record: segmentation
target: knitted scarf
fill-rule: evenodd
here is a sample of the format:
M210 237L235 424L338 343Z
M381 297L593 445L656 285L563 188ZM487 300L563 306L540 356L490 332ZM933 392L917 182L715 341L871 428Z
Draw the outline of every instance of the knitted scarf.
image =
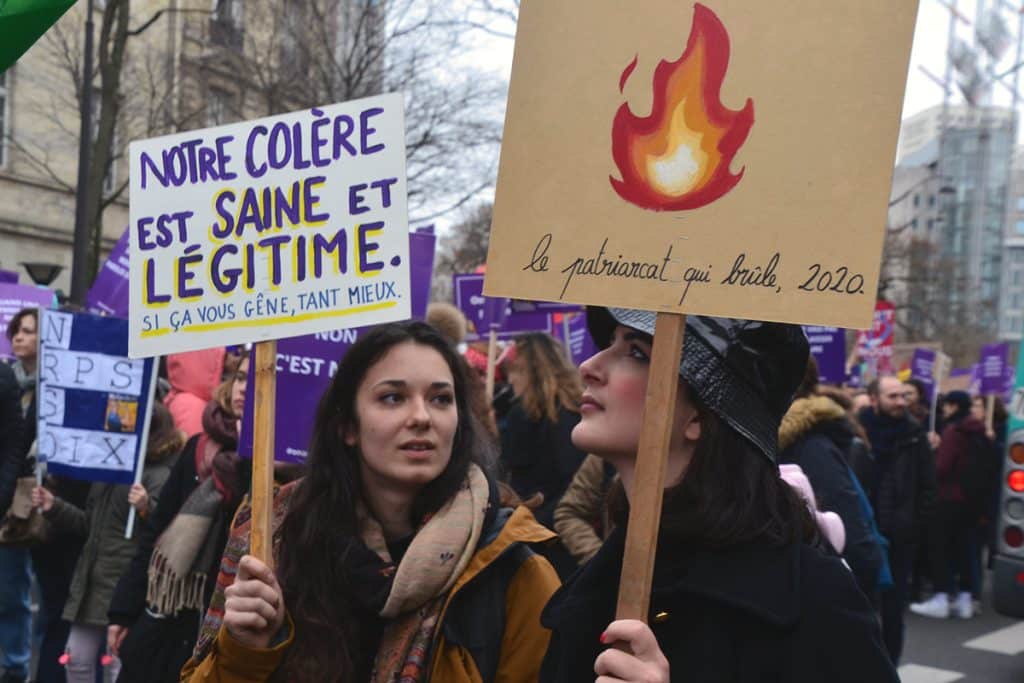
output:
M489 486L485 474L474 465L463 487L445 506L422 524L397 567L392 562L380 524L362 506L358 512L363 532L353 545L352 561L367 565L349 573L355 580L353 595L369 602L387 622L373 665L372 683L415 683L425 680L430 661L430 650L444 602L451 588L468 565L483 534L489 501ZM222 560L218 583L203 624L193 658L198 662L209 654L222 624L225 610L225 589L233 582L240 559L249 549L251 510L246 500L239 508ZM274 499L273 514L275 553L280 539L276 531L285 517L295 485L281 487ZM374 581L384 581L384 586L375 586ZM362 586L364 576L369 583Z
M32 400L37 381L37 373L28 374L20 360L16 360L11 366L13 371L21 393L21 404L23 416L27 416L28 410L31 405Z

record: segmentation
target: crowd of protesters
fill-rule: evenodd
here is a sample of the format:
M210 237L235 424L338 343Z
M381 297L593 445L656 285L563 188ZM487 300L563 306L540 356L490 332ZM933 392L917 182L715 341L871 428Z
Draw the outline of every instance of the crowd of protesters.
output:
M648 623L614 619L627 523L634 479L654 333L654 314L621 309L588 308L587 323L599 352L576 368L562 345L548 334L528 333L505 345L494 365L496 391L487 397L487 349L466 342L467 324L457 308L435 303L423 322L389 324L367 331L346 351L324 396L308 398L316 417L305 464L275 466L272 567L249 555L251 465L237 454L250 363L245 351L219 349L171 355L161 363L160 400L154 408L140 485L91 484L42 474L35 457L36 311L21 311L6 329L16 362L0 366L0 508L30 505L44 531L25 542L0 537L0 645L5 682L184 681L671 681L896 681L907 609L924 616L970 618L977 612L1007 419L999 401L988 423L985 402L957 390L943 395L933 418L925 386L882 375L862 391L823 386L799 326L689 316L675 405L659 407L674 416ZM138 519L130 536L124 530L131 509Z

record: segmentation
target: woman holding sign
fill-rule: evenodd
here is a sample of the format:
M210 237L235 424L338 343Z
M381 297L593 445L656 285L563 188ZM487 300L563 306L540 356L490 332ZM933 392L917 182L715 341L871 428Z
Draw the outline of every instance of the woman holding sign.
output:
M553 633L540 680L546 682L608 681L764 682L894 682L899 679L882 646L878 622L846 566L823 547L808 508L780 477L776 460L779 425L803 374L809 348L798 326L691 316L687 320L677 402L669 408L674 414L665 492L648 623L614 619L625 536L625 515L597 555L562 587L545 610L542 621ZM615 465L628 498L643 493L631 490L642 421L656 315L649 312L599 308L587 311L591 334L602 350L583 364L582 420L572 435L575 444Z
M540 626L540 611L559 583L551 566L526 545L554 538L525 508L500 508L496 483L481 465L488 455L469 407L466 377L456 352L432 327L417 322L382 326L365 333L346 353L318 409L305 479L278 490L274 504L276 572L247 554L249 509L240 508L222 563L222 571L195 656L182 673L182 681L397 681L536 681L549 634Z

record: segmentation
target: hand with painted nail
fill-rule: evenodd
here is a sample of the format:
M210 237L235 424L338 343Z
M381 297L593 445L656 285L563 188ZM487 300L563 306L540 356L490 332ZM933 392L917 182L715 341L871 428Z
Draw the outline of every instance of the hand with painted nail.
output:
M235 581L225 592L226 597L224 623L230 635L241 644L251 648L260 649L267 648L284 623L285 613L283 594L273 571L266 564L247 554L240 561Z
M610 648L602 653L595 661L594 669L597 676L596 683L670 683L669 663L659 646L652 630L643 622L635 620L621 620L611 623L600 639L606 645L617 645L625 650Z

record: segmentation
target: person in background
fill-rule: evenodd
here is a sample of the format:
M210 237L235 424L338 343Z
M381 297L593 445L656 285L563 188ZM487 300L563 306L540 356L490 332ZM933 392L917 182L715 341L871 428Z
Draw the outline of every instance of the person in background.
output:
M852 570L860 588L874 605L879 599L878 584L883 560L881 548L861 504L861 496L847 457L857 436L844 409L828 397L816 395L818 384L818 367L813 357L809 357L803 380L796 393L796 398L782 420L779 432L779 464L797 464L804 472L817 496L818 506L824 511L835 512L841 518L846 534L845 550L842 554Z
M29 600L30 570L30 557L27 549L0 546L0 649L3 653L2 664L5 673L0 683L19 683L27 679L31 652L31 617ZM0 512L6 512L12 504L18 477L32 475L24 453L24 434L26 427L21 402L22 389L13 370L5 363L0 363Z
M204 412L212 397L214 389L222 384L226 352L223 346L211 349L173 354L167 356L167 375L171 388L164 400L176 424L189 438L202 432Z
M40 639L35 680L57 683L64 682L64 670L59 661L68 636L69 624L60 618L67 597L71 579L82 545L82 539L71 534L57 530L44 543L32 546L30 551L32 568L39 588L40 608L36 621L36 634ZM22 390L21 401L25 422L21 450L21 462L18 467L23 477L34 474L36 459L36 396L35 391L38 362L38 308L20 310L9 323L7 333L16 361L12 367ZM80 507L84 507L90 483L64 477L47 476L44 483L54 494ZM28 584L15 581L11 589L19 591L24 584L24 604L28 605Z
M554 511L554 528L565 548L579 564L583 564L595 555L613 528L609 506L608 495L616 476L613 467L595 455L588 455L577 471Z
M236 374L217 388L203 415L203 432L189 439L163 487L159 506L144 519L135 555L116 587L108 612L107 644L111 654L121 658L120 683L176 683L180 669L190 655L197 638L197 629L214 589L217 573L217 562L226 542L229 523L250 483L249 460L240 460L237 454L239 428L244 409L249 360L244 354Z
M580 420L579 405L582 389L578 370L569 362L561 345L550 335L542 333L528 333L518 337L505 353L500 364L515 395L515 401L506 416L506 422L501 434L501 461L511 486L524 499L540 492L544 498L536 519L549 528L554 528L554 510L586 455L572 443L571 433Z
M221 565L220 578L194 656L182 672L182 681L256 682L403 681L534 683L548 638L538 616L558 582L551 566L527 546L554 537L524 508L500 508L496 483L484 470L490 455L468 404L464 367L453 348L428 324L415 322L383 325L365 333L348 350L318 408L306 478L278 490L273 503L276 572L248 554L250 510L239 510Z
M597 554L567 581L546 606L541 622L553 631L539 680L543 683L609 681L761 683L768 680L792 683L896 683L897 675L882 646L877 619L848 569L821 538L808 503L782 479L776 460L780 422L803 375L809 351L799 326L688 315L675 405L661 407L674 417L666 466L666 487L653 570L653 588L647 624L637 620L613 621L625 545L625 514ZM648 493L635 490L635 469L650 372L655 316L654 312L592 308L587 310L591 335L601 351L583 363L582 420L572 433L575 445L614 464L628 500Z
M38 486L33 492L33 500L53 526L86 538L74 575L62 618L72 624L65 652L68 656L66 666L67 680L72 683L96 683L96 663L106 648L107 612L115 585L134 555L138 533L125 537L130 508L135 507L138 520L144 518L156 507L161 490L184 443L183 435L175 426L167 408L160 404L154 404L141 484L93 483L84 511L57 497L44 488ZM116 657L109 662L110 679L116 681L120 666Z
M871 382L868 388L871 406L860 411L858 419L868 435L873 456L868 467L857 474L871 503L881 533L889 543L889 562L894 586L882 594L881 611L884 642L894 664L899 663L904 641L904 614L915 544L922 536L934 512L937 493L935 467L932 450L924 429L909 415L903 383L895 376L885 375Z

